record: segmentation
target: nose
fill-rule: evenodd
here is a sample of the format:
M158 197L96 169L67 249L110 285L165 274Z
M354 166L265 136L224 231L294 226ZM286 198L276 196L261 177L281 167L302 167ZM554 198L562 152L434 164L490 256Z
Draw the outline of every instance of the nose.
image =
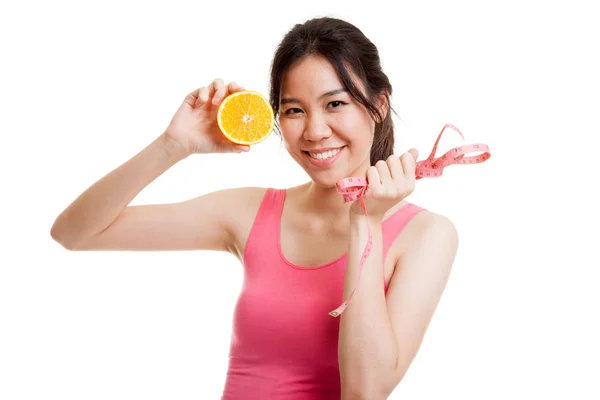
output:
M304 131L304 139L308 141L313 141L317 142L323 139L326 139L332 135L332 131L327 121L323 116L318 113L316 113L306 118L306 125Z

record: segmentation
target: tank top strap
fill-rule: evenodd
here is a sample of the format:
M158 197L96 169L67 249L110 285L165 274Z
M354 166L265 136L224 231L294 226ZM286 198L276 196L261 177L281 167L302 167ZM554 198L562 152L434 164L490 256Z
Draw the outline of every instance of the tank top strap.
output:
M269 187L266 190L252 225L245 247L244 256L245 264L259 258L267 249L272 248L278 242L277 233L280 222L281 211L283 206L284 195L282 190Z
M426 209L409 202L399 209L387 219L384 222L382 234L383 234L383 254L385 256L400 233L411 219L420 212L426 210Z
M276 188L268 187L264 195L255 220L255 225L261 227L263 226L272 231L275 226L274 224L279 224L284 201L285 191Z

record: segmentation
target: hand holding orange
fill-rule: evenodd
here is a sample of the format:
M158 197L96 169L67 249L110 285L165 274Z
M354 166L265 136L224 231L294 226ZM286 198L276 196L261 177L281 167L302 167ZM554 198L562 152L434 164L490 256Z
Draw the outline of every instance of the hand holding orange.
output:
M185 156L196 153L223 153L248 151L251 145L263 141L271 133L274 123L273 111L267 100L257 92L246 90L241 86L233 82L226 85L222 79L215 79L209 86L199 88L188 94L173 117L163 135L167 142L171 144Z
M226 85L222 79L215 79L209 86L199 88L188 94L173 117L163 135L170 147L181 150L182 154L186 157L191 154L198 153L226 153L248 151L251 146L238 144L227 139L222 133L217 122L217 113L222 100L232 94L244 91L243 87L233 82Z

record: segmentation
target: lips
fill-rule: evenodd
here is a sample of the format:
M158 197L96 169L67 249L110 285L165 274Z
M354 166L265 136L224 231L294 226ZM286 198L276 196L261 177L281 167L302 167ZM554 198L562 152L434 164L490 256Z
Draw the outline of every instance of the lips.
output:
M317 152L313 152L303 151L303 153L312 164L319 167L327 167L333 164L339 157L343 152L346 146L341 146L343 147L325 149L321 149ZM313 156L321 157L325 157L330 156L327 158L316 158Z
M339 149L335 149L321 152L313 153L315 152L308 152L311 157L317 159L326 159L331 157L337 154L337 153L342 150L338 148Z
M313 153L321 153L333 150L337 150L342 148L346 146L341 146L339 147L331 147L319 149L311 150L306 150L306 152Z

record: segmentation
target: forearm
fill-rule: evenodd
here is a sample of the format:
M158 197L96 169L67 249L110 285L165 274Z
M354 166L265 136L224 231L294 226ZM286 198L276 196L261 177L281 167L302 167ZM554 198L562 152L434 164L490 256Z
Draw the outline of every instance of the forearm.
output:
M51 230L51 236L65 247L72 247L78 242L101 232L113 223L120 214L141 191L146 186L186 156L180 148L163 134L156 139L132 158L96 182L85 191L62 212L56 220Z
M344 291L344 299L348 298L353 288L357 285L359 274L359 265L368 237L367 223L371 229L373 245L372 251L364 265L360 282L347 308L341 316L338 352L342 390L346 392L345 398L376 396L380 393L384 393L387 379L393 372L396 366L398 351L386 304L383 279L383 251L382 218L368 218L364 216L351 217L349 245Z

